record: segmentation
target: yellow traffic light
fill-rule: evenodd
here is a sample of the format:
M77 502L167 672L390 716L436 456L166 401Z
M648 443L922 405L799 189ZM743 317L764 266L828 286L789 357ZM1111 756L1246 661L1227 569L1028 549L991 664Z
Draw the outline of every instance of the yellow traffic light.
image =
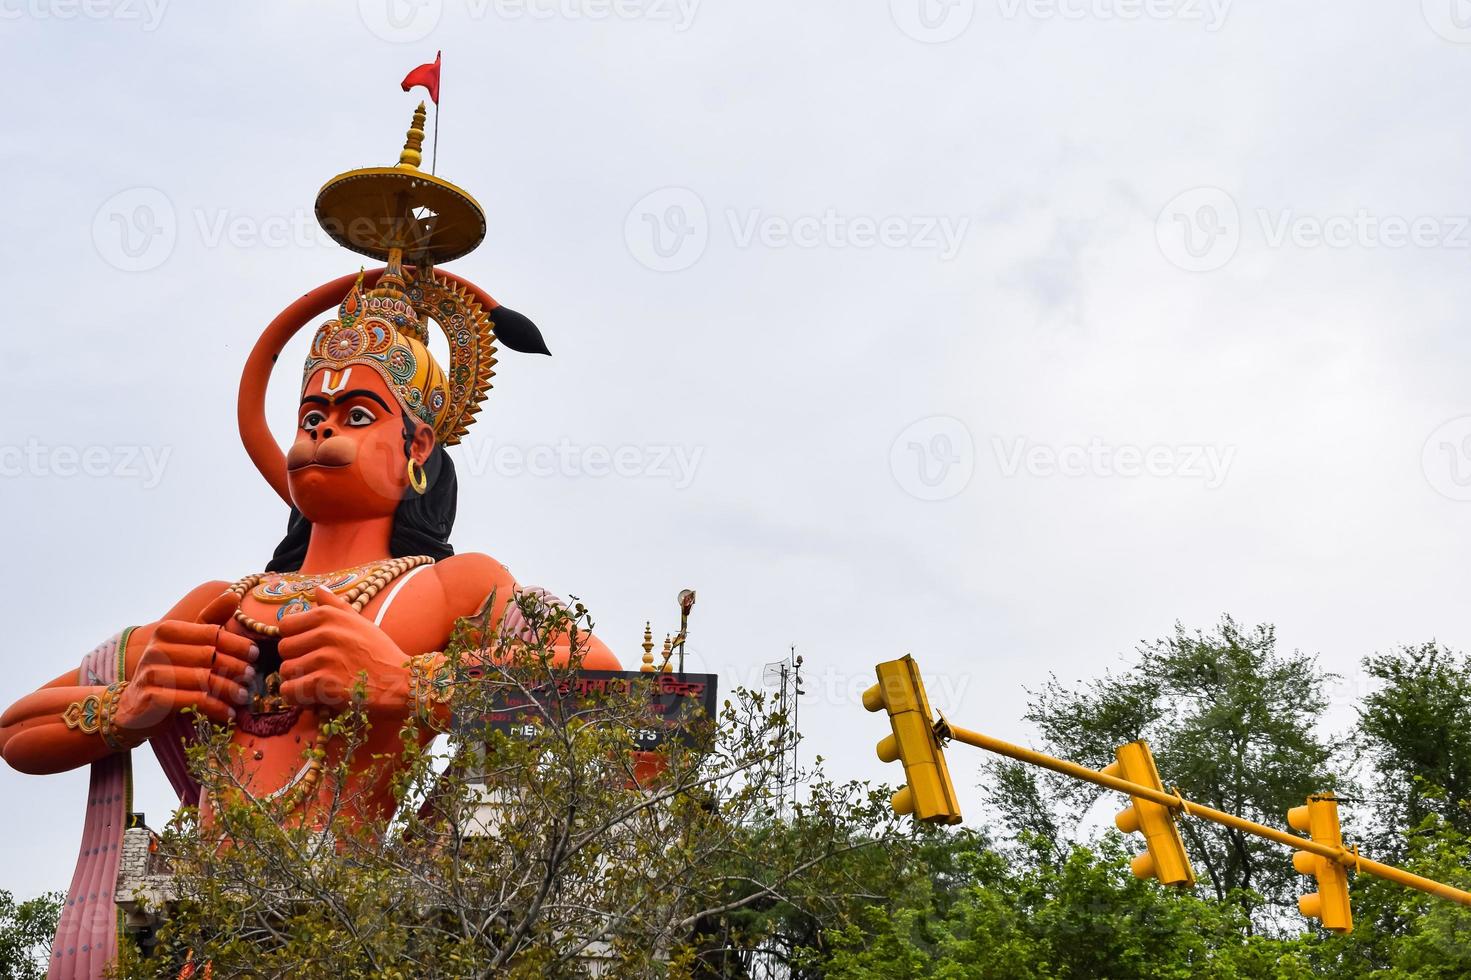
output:
M887 710L893 733L878 743L877 754L885 762L902 761L907 785L893 795L892 804L896 814L911 814L923 822L957 824L962 819L939 740L934 731L932 717L917 664L910 655L901 659L877 664L878 683L863 693L863 704L868 711Z
M1140 797L1132 797L1132 805L1117 815L1114 822L1123 833L1143 833L1147 850L1135 857L1131 865L1133 873L1140 878L1156 878L1165 885L1192 887L1196 880L1172 811L1162 804ZM1144 741L1136 741L1116 749L1116 762L1103 769L1102 773L1162 791L1163 786L1150 750Z
M1293 867L1301 873L1315 876L1319 890L1299 898L1299 909L1304 916L1320 919L1324 928L1347 934L1353 928L1346 867L1337 861L1306 851L1296 851L1293 857ZM1308 833L1313 841L1339 849L1343 848L1336 798L1329 796L1309 797L1307 805L1292 808L1287 815L1289 825L1295 830Z

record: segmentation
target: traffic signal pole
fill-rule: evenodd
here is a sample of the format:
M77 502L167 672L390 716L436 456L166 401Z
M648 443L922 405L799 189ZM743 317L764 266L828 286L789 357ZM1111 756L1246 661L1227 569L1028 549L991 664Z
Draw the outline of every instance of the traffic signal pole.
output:
M1243 831L1299 851L1309 852L1347 867L1466 906L1471 906L1471 893L1362 856L1343 847L1333 847L1194 802L1172 793L1136 783L950 724L942 717L934 726L935 735L942 741L953 740L1103 787L1136 798L1143 798L1178 812Z

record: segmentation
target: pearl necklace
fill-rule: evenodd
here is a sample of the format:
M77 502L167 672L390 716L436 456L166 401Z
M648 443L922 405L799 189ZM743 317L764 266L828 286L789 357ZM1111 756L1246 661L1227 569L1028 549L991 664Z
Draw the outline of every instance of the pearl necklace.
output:
M239 580L228 590L242 599L254 589L256 598L262 601L284 603L277 615L278 621L288 615L311 608L312 604L306 597L319 585L336 593L335 586L353 585L341 596L355 611L360 612L392 581L412 569L433 563L434 559L425 555L391 559L379 564L362 565L339 572L303 576L299 574L284 575L275 583L266 587L269 591L265 597L257 587L270 573L258 573ZM249 632L266 637L280 637L280 625L264 623L249 616L241 609L236 609L234 619Z

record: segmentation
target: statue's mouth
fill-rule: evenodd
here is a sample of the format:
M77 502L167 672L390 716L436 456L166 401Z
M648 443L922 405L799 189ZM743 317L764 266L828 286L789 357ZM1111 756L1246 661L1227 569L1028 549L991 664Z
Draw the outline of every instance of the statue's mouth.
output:
M338 435L332 435L318 443L314 441L299 440L293 444L286 454L287 470L297 470L312 466L320 466L326 468L338 468L352 464L357 459L359 447L353 439Z
M297 472L314 468L325 469L339 469L350 465L350 462L325 462L314 459L303 463L294 464L288 463L288 471Z

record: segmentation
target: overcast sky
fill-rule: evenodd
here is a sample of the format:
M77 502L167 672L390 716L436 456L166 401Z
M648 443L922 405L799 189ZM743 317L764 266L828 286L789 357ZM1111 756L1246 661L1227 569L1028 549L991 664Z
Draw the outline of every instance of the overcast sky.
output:
M450 267L540 323L555 357L504 354L483 416L461 448L458 548L496 555L524 582L583 597L624 665L636 667L644 619L671 630L679 588L696 587L690 667L751 684L794 643L808 667L804 749L841 777L895 778L871 750L887 727L856 701L878 661L913 652L938 706L971 728L1024 741L1026 687L1096 675L1177 622L1208 628L1222 614L1278 625L1280 639L1338 671L1333 724L1350 721L1362 656L1431 638L1464 650L1471 634L1471 387L1465 311L1471 296L1471 184L1467 172L1471 4L1238 0L385 0L192 4L147 0L0 0L5 327L0 441L5 639L0 698L6 704L66 669L114 630L155 618L196 583L259 571L280 536L285 510L248 463L234 430L235 390L244 356L267 321L303 291L360 265L317 230L310 209L320 183L348 167L393 164L416 97L398 91L404 72L444 50L439 172L476 193L490 218L486 244ZM86 773L34 778L0 769L3 886L23 895L68 885L81 825ZM136 807L162 825L171 797L151 758L140 753ZM274 420L288 436L302 341L272 386ZM958 746L950 761L969 816L977 818L979 752Z

